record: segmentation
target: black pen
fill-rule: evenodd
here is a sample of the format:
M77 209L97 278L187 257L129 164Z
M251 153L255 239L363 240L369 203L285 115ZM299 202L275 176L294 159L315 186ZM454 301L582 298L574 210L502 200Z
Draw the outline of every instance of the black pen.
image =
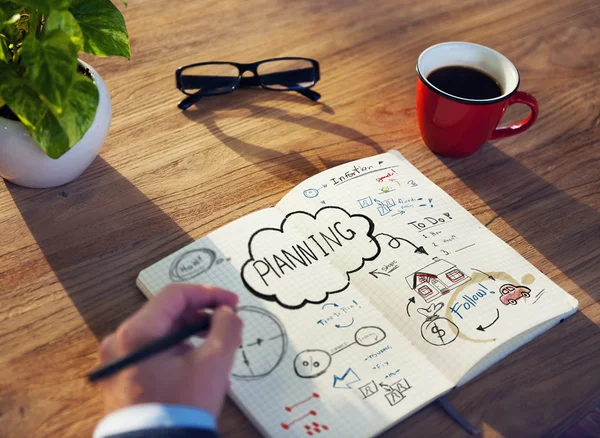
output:
M210 315L196 323L159 339L140 349L124 357L100 367L92 372L88 374L88 381L93 382L111 376L129 366L168 349L173 347L193 335L208 329L210 325Z

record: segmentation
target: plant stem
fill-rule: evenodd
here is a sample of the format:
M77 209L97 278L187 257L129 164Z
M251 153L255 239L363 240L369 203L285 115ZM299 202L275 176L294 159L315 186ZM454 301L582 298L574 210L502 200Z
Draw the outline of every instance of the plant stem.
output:
M32 9L29 15L29 29L28 33L33 35L37 38L39 35L41 28L42 16L40 12L36 9Z

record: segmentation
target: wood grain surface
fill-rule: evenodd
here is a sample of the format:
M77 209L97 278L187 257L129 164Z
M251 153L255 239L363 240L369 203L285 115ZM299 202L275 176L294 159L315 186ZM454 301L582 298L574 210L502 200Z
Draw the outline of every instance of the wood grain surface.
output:
M140 270L227 222L277 202L294 185L326 168L396 148L491 230L581 302L579 312L451 394L452 404L487 436L562 436L595 409L600 397L600 3L596 0L550 1L544 0L296 1L130 0L128 9L122 8L131 38L132 60L86 58L106 80L113 103L113 118L108 139L91 167L76 181L55 189L33 190L0 181L0 437L89 437L103 410L98 390L86 382L84 375L98 364L97 343L145 301L133 282ZM420 140L415 113L415 63L419 53L431 44L455 40L478 42L506 54L521 72L521 89L534 94L540 102L540 120L525 134L484 145L478 153L466 159L446 159L432 154ZM283 55L312 57L320 61L322 78L315 89L324 96L319 104L296 94L249 90L204 100L184 114L176 106L182 96L175 87L174 72L180 65L211 60L246 62ZM433 404L385 433L384 437L465 436L465 432ZM229 400L218 425L224 437L253 437L259 433ZM526 110L512 107L503 120L517 120Z

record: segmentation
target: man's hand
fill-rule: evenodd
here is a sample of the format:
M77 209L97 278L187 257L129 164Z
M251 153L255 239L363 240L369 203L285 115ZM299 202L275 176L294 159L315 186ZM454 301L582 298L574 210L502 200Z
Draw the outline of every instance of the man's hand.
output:
M200 408L213 414L216 418L221 410L225 395L229 388L229 377L236 350L241 344L242 321L232 310L237 304L238 298L235 294L221 289L197 285L175 284L167 287L122 324L117 331L106 338L100 346L100 360L105 363L129 354L153 341L196 321L203 316L202 309L215 309L212 316L210 329L202 346L195 348L186 342L137 364L129 367L101 383L107 413L136 404L147 403L159 403L183 405Z

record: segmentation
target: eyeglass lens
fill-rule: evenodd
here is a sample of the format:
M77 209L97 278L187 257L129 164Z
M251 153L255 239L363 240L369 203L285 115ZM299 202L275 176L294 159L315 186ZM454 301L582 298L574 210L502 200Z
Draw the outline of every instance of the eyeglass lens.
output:
M184 69L181 76L183 90L188 94L195 94L200 93L204 95L216 94L220 94L232 91L238 85L240 80L238 67L230 64L204 64L206 65L191 66Z

